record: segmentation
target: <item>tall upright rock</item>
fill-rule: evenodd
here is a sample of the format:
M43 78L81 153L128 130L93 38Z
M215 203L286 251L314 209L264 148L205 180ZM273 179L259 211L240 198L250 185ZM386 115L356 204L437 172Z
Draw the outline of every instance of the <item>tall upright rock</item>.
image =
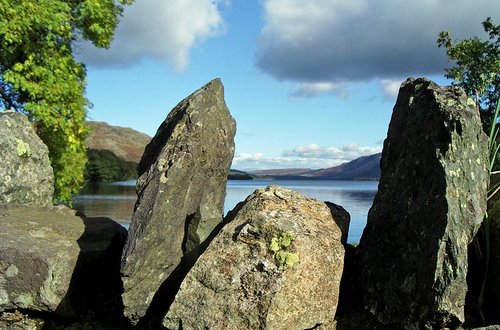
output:
M440 87L429 80L409 78L401 87L391 120L381 159L381 176L378 192L368 216L368 221L359 246L361 273L365 308L383 323L397 328L414 329L457 328L464 320L464 306L467 287L466 281L467 267L467 246L480 226L486 210L486 191L489 179L487 167L488 154L486 137L483 133L478 113L463 91L456 87Z
M35 132L32 125L24 114L13 112L1 112L0 118L0 204L20 204L38 206L47 206L52 205L54 186L53 172L48 155L48 148L42 141Z
M342 232L338 225L347 226L348 213L333 204L328 205L279 186L270 186L265 189L257 190L228 214L227 223L201 256L185 278L163 322L163 326L168 329L310 329L333 321L337 306L340 281L343 269L344 251L342 243Z
M126 316L135 324L145 315L155 295L165 281L171 280L172 273L182 267L186 255L196 253L196 249L222 220L227 177L234 152L235 121L231 116L224 100L223 85L219 79L215 79L179 103L171 112L159 128L155 136L146 148L139 167L139 178L136 186L138 198L133 215L128 238L122 257L122 276L124 288L123 299Z

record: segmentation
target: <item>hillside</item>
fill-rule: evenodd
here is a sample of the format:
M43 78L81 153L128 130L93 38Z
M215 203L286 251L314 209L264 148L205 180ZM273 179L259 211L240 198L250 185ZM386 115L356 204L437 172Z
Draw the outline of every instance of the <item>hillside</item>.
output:
M296 180L307 179L330 180L378 180L380 177L380 163L381 153L368 156L364 156L338 166L324 169L314 170L295 169L273 170L263 170L252 172L251 174L262 178Z
M94 181L109 181L136 178L136 169L146 146L152 138L147 135L127 127L112 126L104 122L89 121L92 131L88 139L89 157L89 165L87 169L87 177ZM231 169L229 179L249 180L262 178L269 179L277 179L300 180L307 179L330 180L378 180L380 176L380 161L381 153L373 155L361 157L338 166L324 169L314 170L303 168L278 169L253 171L248 173Z
M378 180L380 177L380 165L381 153L361 157L354 160L335 167L313 171L305 174L309 176L323 179L338 180Z
M294 175L301 175L308 172L312 171L312 169L308 168L290 168L286 169L280 169L260 170L256 170L251 172L251 174L258 176L273 176Z
M151 137L145 134L129 128L116 126L112 126L104 122L90 121L88 123L92 130L87 142L89 150L108 150L123 160L128 162L139 163L145 148L151 139Z

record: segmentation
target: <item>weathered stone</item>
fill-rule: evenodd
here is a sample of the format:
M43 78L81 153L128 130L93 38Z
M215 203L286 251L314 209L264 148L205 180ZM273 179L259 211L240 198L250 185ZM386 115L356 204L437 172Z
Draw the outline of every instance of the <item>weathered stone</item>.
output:
M486 207L486 191L488 184L487 157L487 140L482 131L479 116L473 105L469 105L466 94L458 87L440 87L428 80L410 78L401 86L384 145L381 163L382 174L378 189L359 247L361 274L365 308L383 323L406 329L443 328L457 328L464 320L464 306L467 287L466 281L467 267L467 247L482 222Z
M91 310L111 314L109 309L120 302L121 289L119 268L121 251L126 237L126 230L117 223L107 218L87 218L78 216L73 210L63 207L3 206L0 211L0 312L15 310L49 312L65 317L87 314Z
M488 325L490 326L480 327L472 329L470 330L500 330L500 325Z
M344 249L341 243L342 232L333 219L331 210L326 204L281 187L271 186L255 192L233 210L226 219L227 223L201 256L185 278L163 322L167 329L307 329L333 321L338 300L338 292L343 267Z
M48 155L48 149L35 132L32 125L28 120L26 116L20 113L12 112L0 112L0 119L0 204L6 204L8 203L47 206L52 204L53 193L54 189L53 184L53 172Z
M122 257L122 275L124 287L123 301L125 306L125 315L134 323L144 316L160 286L166 281L176 268L180 267L184 256L203 242L222 219L227 177L234 152L235 121L231 116L225 103L222 83L217 79L212 81L179 103L167 117L146 149L139 167L140 178L137 183L138 198L130 227L128 239Z
M488 210L490 241L490 258L489 273L486 291L485 303L483 304L483 308L490 318L500 324L500 190L488 201ZM500 181L500 173L499 173L492 177L492 187Z
M330 208L333 218L340 229L342 234L341 241L343 244L347 244L348 239L348 235L350 223L350 214L341 206L328 201L324 203Z

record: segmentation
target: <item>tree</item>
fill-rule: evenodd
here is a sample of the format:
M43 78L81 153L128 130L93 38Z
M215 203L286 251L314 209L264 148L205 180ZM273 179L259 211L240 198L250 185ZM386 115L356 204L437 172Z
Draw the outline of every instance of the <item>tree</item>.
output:
M494 24L489 16L482 24L485 31L489 36L489 40L482 40L476 37L460 41L452 40L450 32L444 31L440 33L437 41L439 46L445 48L449 60L454 62L454 66L445 70L446 72L446 77L454 80L454 84L462 87L470 97L474 99L478 108L482 110L481 115L484 129L487 134L489 133L493 117L500 94L500 26Z
M132 3L132 0L0 0L0 109L23 112L33 121L38 134L48 147L50 160L54 170L55 183L55 200L68 202L73 194L84 184L84 170L87 159L85 141L88 131L85 121L87 109L89 103L85 97L86 81L86 71L84 65L75 60L72 50L74 42L83 39L91 41L96 47L109 47L115 29L124 6Z
M88 162L86 168L85 175L87 179L92 182L98 182L121 181L132 179L137 179L138 171L138 164L136 163L126 161L121 159L111 151L107 150L102 150L88 149Z

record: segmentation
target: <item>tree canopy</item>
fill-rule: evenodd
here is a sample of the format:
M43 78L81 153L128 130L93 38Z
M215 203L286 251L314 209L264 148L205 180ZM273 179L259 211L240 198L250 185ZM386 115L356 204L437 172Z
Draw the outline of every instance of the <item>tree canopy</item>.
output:
M109 47L120 16L125 5L131 4L134 0L0 0L0 99L0 109L7 110L11 109L27 114L34 123L39 135L49 148L49 156L54 170L55 184L55 199L61 201L69 201L71 197L83 184L85 164L87 160L85 142L88 129L85 124L86 113L90 102L85 98L86 80L86 73L84 65L76 61L73 55L73 46L76 41L84 39L91 41L96 47Z
M494 24L491 18L487 18L482 24L485 31L489 35L489 40L482 40L476 37L459 41L452 39L450 32L443 31L439 34L438 41L439 47L444 47L450 61L454 62L454 66L446 69L446 77L454 80L454 84L461 86L483 111L481 113L485 130L487 132L491 124L491 119L495 111L497 102L500 95L500 26Z

